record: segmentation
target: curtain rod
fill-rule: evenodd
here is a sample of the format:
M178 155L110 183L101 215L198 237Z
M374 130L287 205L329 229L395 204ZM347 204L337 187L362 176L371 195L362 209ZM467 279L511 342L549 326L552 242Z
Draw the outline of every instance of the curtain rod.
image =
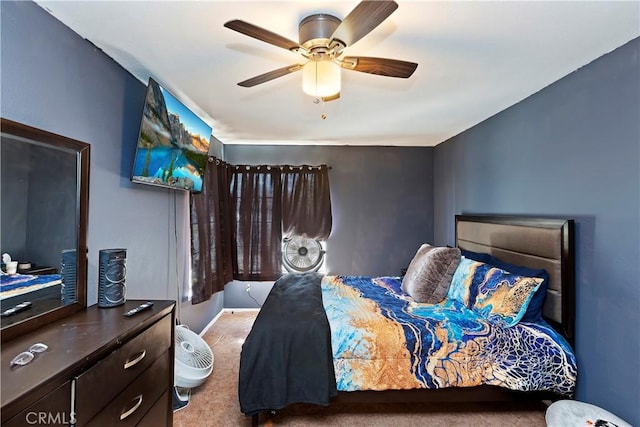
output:
M229 165L237 169L244 168L248 170L254 168L258 169L265 168L266 170L277 169L282 170L280 171L287 170L305 170L303 169L309 170L320 169L322 166L302 165L298 165L294 166L290 165ZM328 171L333 168L330 166L326 166Z
M257 168L264 167L268 170L272 168L277 169L275 168L282 170L289 167L289 170L298 169L303 170L303 168L313 169L317 168L319 169L322 165L317 166L307 165L295 165L297 166L289 165L229 165L238 168L242 166L248 168L255 167ZM211 155L208 159L209 162L213 162L215 160L217 166L224 162L223 161ZM332 170L332 166L327 166L327 170Z

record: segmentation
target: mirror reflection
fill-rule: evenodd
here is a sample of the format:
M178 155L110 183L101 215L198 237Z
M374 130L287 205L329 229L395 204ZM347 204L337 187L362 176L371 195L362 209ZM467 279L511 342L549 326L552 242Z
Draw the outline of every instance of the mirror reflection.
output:
M0 229L0 250L2 254L0 297L1 324L2 328L76 301L76 288L78 185L78 153L65 147L54 146L12 135L2 133L0 145L1 172L0 195L1 222Z

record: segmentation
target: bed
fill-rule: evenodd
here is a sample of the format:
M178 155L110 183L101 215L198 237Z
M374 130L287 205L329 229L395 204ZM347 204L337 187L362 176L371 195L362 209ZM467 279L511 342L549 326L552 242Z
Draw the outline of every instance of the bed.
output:
M60 274L45 274L41 275L21 274L15 274L11 275L5 274L0 275L0 299L3 305L9 305L15 301L23 302L25 294L29 293L29 300L55 297L60 298L62 280Z
M316 273L286 275L277 281L264 304L242 348L239 378L239 397L241 410L257 426L259 413L277 410L293 403L329 404L336 401L406 402L427 401L474 401L528 399L556 399L573 395L577 373L576 360L572 349L574 334L573 220L474 215L460 215L455 218L456 246L450 250L462 252L443 300L437 303L418 303L403 285L403 277L324 276ZM527 287L526 304L516 305L497 302L505 280ZM506 267L544 273L539 278L525 277L520 271L508 272ZM537 305L539 316L529 318L529 309Z

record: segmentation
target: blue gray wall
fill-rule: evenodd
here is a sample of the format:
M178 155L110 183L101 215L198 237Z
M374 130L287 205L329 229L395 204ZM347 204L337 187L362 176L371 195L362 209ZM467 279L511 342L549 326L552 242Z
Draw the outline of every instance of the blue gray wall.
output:
M327 242L326 271L331 274L379 275L400 274L400 270L408 265L420 245L433 240L433 148L427 147L294 146L225 145L225 160L232 164L298 165L305 164L315 165L326 164L332 168L329 172L332 206L333 223L332 232Z
M0 253L8 253L14 261L27 261L31 259L28 254L27 243L27 227L28 197L24 197L29 193L29 162L23 160L29 157L32 146L4 137L1 144L0 165L0 231Z
M454 213L488 213L567 217L576 219L577 353L579 372L577 398L604 407L635 425L640 425L640 334L639 232L640 214L640 83L639 54L640 40L636 39L573 73L525 100L436 147L434 193L435 241L440 244L454 243Z
M1 75L0 113L3 117L38 128L90 143L91 153L88 248L88 304L97 303L98 251L104 248L127 247L127 299L178 299L178 289L183 290L187 281L188 238L188 202L186 193L131 183L130 176L141 117L146 85L136 79L100 51L55 19L34 3L2 1L0 5ZM187 300L180 305L179 313L182 321L198 332L222 309L223 295L219 292L209 302L193 306Z
M77 201L77 157L76 153L56 148L26 143L19 139L3 137L1 146L2 168L2 179L0 183L0 193L2 209L1 226L1 252L10 254L13 260L22 263L29 261L32 266L60 268L63 250L76 249L77 235L76 205Z
M433 147L295 146L225 145L225 161L234 164L298 165L305 164L315 165L326 164L332 168L329 172L332 206L333 223L332 232L326 243L327 254L324 267L329 274L358 275L400 275L401 269L406 268L420 245L433 240ZM255 302L247 295L245 283L234 282L225 288L225 307L256 307ZM271 284L253 284L251 294L259 302L263 301Z

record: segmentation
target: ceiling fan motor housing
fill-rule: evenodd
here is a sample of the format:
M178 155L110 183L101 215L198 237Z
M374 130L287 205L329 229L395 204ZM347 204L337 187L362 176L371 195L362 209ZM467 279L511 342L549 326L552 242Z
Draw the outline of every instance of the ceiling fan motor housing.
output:
M337 17L327 14L314 14L304 18L299 25L299 43L306 49L311 50L315 47L328 47L328 45L330 38L342 21Z

